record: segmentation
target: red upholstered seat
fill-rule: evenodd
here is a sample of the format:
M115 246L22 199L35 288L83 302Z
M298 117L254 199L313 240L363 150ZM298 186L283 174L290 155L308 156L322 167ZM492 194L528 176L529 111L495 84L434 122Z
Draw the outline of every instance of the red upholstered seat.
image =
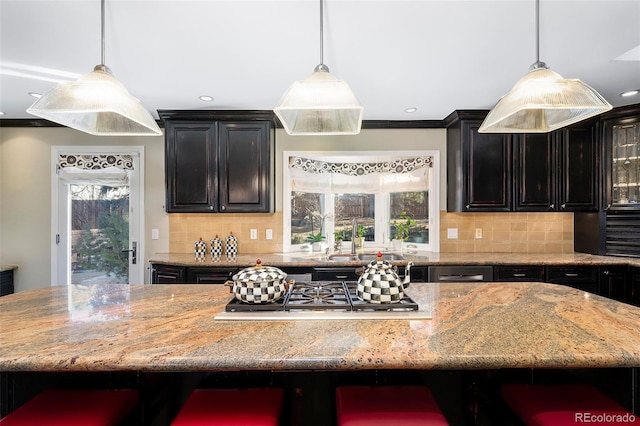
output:
M640 420L621 406L593 387L588 385L572 384L534 385L526 384L503 384L501 390L502 398L526 425L553 426L562 426L580 424L617 425L623 424L628 425L640 424Z
M275 426L279 425L283 401L283 390L279 388L251 388L249 389L197 389L193 391L171 425L176 426L214 426L218 425L233 426Z
M449 425L428 388L424 386L343 386L336 389L336 410L338 426L388 426Z
M134 390L98 390L76 389L51 389L39 394L2 419L0 421L0 426L32 426L36 425L49 426L108 426L117 425L136 406L138 399L138 392Z

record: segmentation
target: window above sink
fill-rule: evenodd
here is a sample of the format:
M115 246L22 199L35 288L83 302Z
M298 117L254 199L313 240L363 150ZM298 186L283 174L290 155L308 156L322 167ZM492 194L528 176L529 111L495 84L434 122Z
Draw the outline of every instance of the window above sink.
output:
M285 151L283 161L283 247L285 252L300 251L307 243L320 242L322 252L333 253L337 251L335 244L337 238L342 238L342 255L335 254L335 258L344 261L370 261L375 259L375 251L379 247L390 248L397 229L390 222L400 219L401 212L407 212L415 222L405 243L410 244L415 251L439 251L439 168L439 151L433 151L309 152ZM365 241L357 247L362 257L351 254L354 229ZM388 258L386 253L386 260L404 260L398 257ZM351 220L356 218L358 227L354 228Z

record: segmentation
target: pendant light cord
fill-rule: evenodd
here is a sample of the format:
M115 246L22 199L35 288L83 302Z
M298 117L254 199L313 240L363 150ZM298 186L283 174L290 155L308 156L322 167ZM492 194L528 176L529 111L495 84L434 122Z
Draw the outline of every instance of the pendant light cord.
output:
M539 0L536 0L535 7L535 11L536 39L536 63L540 61L539 48Z
M315 67L314 72L321 71L329 72L329 68L324 64L323 51L323 37L324 39L323 32L323 0L320 0L320 63Z
M542 69L548 69L548 67L545 63L540 61L540 25L539 0L535 0L535 43L536 57L536 61L530 66L529 71L532 71Z
M323 13L323 0L320 0L320 64L323 64Z
M104 65L105 63L105 0L101 0L101 64Z

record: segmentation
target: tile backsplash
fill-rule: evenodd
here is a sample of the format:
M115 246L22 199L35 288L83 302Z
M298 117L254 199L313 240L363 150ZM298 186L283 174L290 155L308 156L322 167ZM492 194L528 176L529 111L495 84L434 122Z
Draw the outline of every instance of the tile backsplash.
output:
M440 252L502 252L525 253L572 253L574 249L574 213L453 213L441 212L440 219ZM447 239L447 229L457 229L458 239ZM481 229L482 239L476 238L476 229Z
M169 215L169 231L170 235L169 248L171 253L191 253L194 249L194 243L201 238L207 242L207 249L211 239L217 235L223 240L231 231L238 239L239 254L254 253L266 253L281 252L283 247L282 236L282 212L275 213L227 214L192 214L182 213ZM250 229L256 229L258 239L250 240ZM273 239L266 240L266 229L272 229Z
M573 213L451 213L440 211L440 252L502 252L525 253L572 253L574 240ZM208 243L216 234L223 239L232 231L239 241L239 253L268 253L281 252L283 247L282 230L282 211L270 214L169 214L170 237L169 248L172 253L193 253L194 244L200 237ZM458 239L447 239L447 231L450 227L458 230ZM257 240L250 240L250 229L257 229ZM274 239L266 240L266 229L272 229ZM475 239L476 229L482 229L482 239Z

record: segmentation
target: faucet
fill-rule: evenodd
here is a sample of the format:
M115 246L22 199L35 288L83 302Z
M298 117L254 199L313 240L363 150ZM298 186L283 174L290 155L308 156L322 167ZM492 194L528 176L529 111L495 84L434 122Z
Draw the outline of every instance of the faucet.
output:
M352 228L351 249L351 254L356 254L356 240L358 226L357 223L357 218L354 217L352 220Z

